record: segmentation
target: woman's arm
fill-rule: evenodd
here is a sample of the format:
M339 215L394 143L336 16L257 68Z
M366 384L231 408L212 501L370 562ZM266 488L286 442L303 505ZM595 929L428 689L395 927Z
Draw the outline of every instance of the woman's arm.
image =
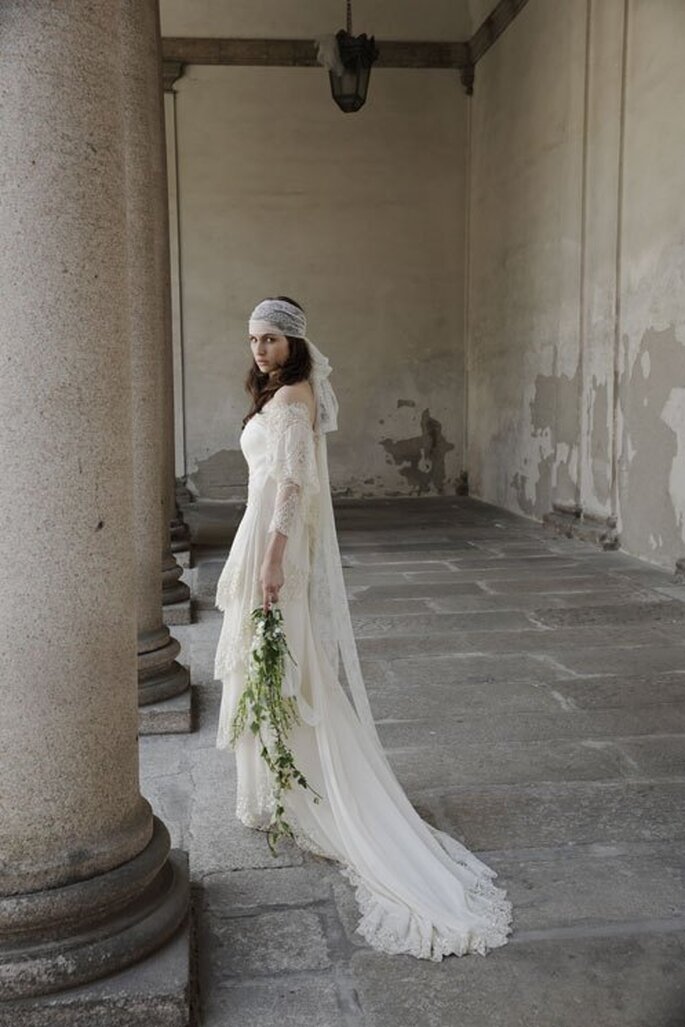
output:
M262 597L264 612L268 609L269 603L278 601L279 593L284 583L283 558L288 536L279 530L269 531L269 537L260 573L260 581L262 589Z
M271 601L276 602L284 581L283 559L288 537L303 499L305 489L318 488L312 426L313 409L299 386L285 386L281 391L284 395L284 402L279 401L279 408L269 412L274 418L271 423L273 436L269 443L273 448L273 473L277 483L274 507L268 530L269 536L260 574L265 611ZM307 384L308 394L313 403L313 394Z

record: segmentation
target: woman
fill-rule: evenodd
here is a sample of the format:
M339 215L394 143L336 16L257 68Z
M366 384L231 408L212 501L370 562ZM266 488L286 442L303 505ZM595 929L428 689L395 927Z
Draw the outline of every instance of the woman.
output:
M299 846L338 862L355 887L361 916L357 930L377 950L439 960L449 954L482 953L505 944L511 929L511 905L491 880L497 875L455 839L425 823L409 802L388 763L375 730L353 636L336 535L328 475L326 433L337 428L337 400L328 380L331 365L306 336L306 318L301 306L287 296L263 300L250 315L249 328L253 362L247 381L254 405L244 421L240 444L249 468L248 503L217 586L216 606L225 612L215 663L215 677L224 682L216 745L229 748L231 724L245 681L252 626L251 610L278 603L292 660L287 660L284 694L295 696L300 718L287 737L296 763L315 792L296 786L283 794L288 820ZM237 770L237 816L245 825L266 830L273 810L273 783L254 735L247 731L235 742ZM340 653L353 705L337 677Z

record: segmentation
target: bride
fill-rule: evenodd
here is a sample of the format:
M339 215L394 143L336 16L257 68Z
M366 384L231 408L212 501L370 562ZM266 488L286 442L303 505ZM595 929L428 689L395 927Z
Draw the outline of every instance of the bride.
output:
M303 848L335 861L354 887L361 915L357 930L376 950L438 960L449 954L481 953L506 943L513 911L504 891L491 883L496 873L451 836L428 825L413 808L388 763L375 728L359 664L346 595L329 486L326 434L337 428L337 401L328 379L332 366L307 336L304 310L287 296L263 300L248 320L253 361L246 383L253 405L243 422L240 445L249 467L247 504L217 586L216 606L225 613L215 658L215 677L223 682L216 746L229 749L232 720L245 683L255 607L280 606L285 635L293 660L287 659L282 693L295 697L300 718L287 736L296 764L314 791L296 786L283 793L282 801L296 841ZM237 772L236 816L246 825L266 831L274 809L272 777L260 753L260 741L247 730L234 743ZM338 677L341 657L351 701Z

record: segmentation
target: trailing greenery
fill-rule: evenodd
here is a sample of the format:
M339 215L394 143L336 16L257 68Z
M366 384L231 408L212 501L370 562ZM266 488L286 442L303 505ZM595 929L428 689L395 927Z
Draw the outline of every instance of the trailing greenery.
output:
M286 655L296 663L289 650L282 625L283 619L282 611L277 607L271 607L265 612L260 605L252 611L251 616L254 626L249 658L246 686L240 697L231 726L231 745L235 743L247 727L259 738L261 755L272 774L274 807L267 835L268 845L275 856L277 841L286 836L293 838L293 830L284 815L283 793L292 787L293 782L313 792L316 803L321 797L307 782L305 777L295 764L294 757L285 740L292 725L300 722L295 697L282 695Z

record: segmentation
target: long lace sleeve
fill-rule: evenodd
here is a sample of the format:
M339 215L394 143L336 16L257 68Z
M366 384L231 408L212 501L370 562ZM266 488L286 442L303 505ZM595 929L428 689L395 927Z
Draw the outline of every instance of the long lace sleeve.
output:
M291 533L293 524L306 496L319 490L314 437L307 405L299 402L277 404L269 412L269 472L277 483L274 507L268 531L277 531L287 536Z

